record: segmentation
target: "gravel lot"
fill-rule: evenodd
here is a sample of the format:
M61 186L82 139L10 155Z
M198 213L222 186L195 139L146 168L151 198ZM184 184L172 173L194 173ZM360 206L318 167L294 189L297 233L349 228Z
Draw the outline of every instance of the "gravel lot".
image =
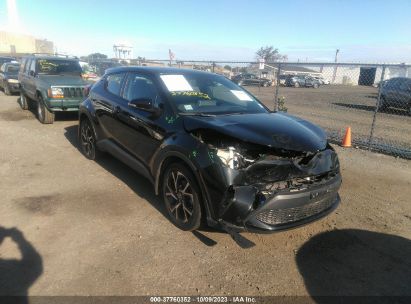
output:
M351 126L354 141L363 141L368 142L378 93L378 89L373 87L361 86L325 85L318 89L306 88L280 87L278 97L285 97L285 105L288 109L289 113L305 118L318 124L328 131L335 132L338 137L342 137L345 131L346 127ZM391 108L384 112L378 113L376 119L376 127L374 133L374 142L381 144L388 144L400 148L408 150L409 158L411 158L411 116L408 116L405 110ZM244 87L255 95L271 108L273 108L274 95L275 87L264 88L252 87Z
M411 295L410 283L411 273L411 161L352 149L343 150L337 147L343 170L342 203L335 213L324 219L307 226L290 231L266 235L243 233L244 240L218 231L183 232L172 225L163 214L162 204L155 196L149 182L115 159L109 156L98 162L87 161L76 148L77 115L58 115L54 125L40 125L32 112L20 110L16 96L5 97L0 92L0 228L0 265L0 294L63 295L312 295ZM312 89L300 89L307 93L304 101L294 94L295 89L282 89L280 94L287 96L289 111L319 122L332 121L333 126L345 127L347 120L340 115L347 113L361 113L352 118L356 126L367 128L371 118L371 111L322 104ZM403 134L411 125L406 117L386 114L394 129L401 125ZM268 103L270 95L270 88L259 93ZM396 131L390 134L399 140L403 139ZM329 90L325 86L317 92ZM361 129L354 128L354 135ZM13 227L18 230L4 230Z

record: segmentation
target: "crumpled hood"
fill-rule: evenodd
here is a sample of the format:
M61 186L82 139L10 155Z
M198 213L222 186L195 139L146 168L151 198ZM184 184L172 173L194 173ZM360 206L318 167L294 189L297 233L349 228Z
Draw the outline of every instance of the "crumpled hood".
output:
M50 86L86 86L88 83L81 76L69 75L38 75L39 79L45 83Z
M325 132L317 126L309 122L287 114L278 112L276 113L225 115L218 115L214 117L188 116L184 116L184 126L188 132L201 129L209 129L238 139L242 141L258 144L274 148L305 152L315 152L326 148L327 141Z

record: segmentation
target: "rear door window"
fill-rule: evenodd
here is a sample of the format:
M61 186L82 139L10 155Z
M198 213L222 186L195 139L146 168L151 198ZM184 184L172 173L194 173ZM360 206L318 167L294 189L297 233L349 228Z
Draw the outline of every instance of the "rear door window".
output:
M115 95L120 96L121 91L121 87L125 74L123 73L119 73L115 74L111 74L107 76L106 81L106 90Z

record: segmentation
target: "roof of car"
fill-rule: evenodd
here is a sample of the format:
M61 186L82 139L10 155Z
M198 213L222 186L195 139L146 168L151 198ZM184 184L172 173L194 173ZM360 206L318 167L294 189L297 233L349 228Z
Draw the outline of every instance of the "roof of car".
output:
M149 67L143 66L145 67L135 66L120 66L122 67L118 67L110 68L106 70L106 74L110 74L122 72L140 72L147 73L155 75L166 74L210 74L212 73L198 70L178 68L166 67ZM213 74L216 75L218 74Z
M59 56L50 54L40 54L42 55L36 54L32 54L22 57L25 58L33 58L42 59L59 60L73 60L77 61L80 60L76 57L63 56Z

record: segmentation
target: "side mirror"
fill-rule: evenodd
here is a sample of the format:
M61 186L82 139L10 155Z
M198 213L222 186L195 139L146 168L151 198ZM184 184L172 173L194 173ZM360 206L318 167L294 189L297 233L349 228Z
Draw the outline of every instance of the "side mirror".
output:
M157 113L162 110L159 108L154 107L152 99L147 97L148 98L140 98L132 100L128 103L128 106L134 108L138 109L152 113Z

